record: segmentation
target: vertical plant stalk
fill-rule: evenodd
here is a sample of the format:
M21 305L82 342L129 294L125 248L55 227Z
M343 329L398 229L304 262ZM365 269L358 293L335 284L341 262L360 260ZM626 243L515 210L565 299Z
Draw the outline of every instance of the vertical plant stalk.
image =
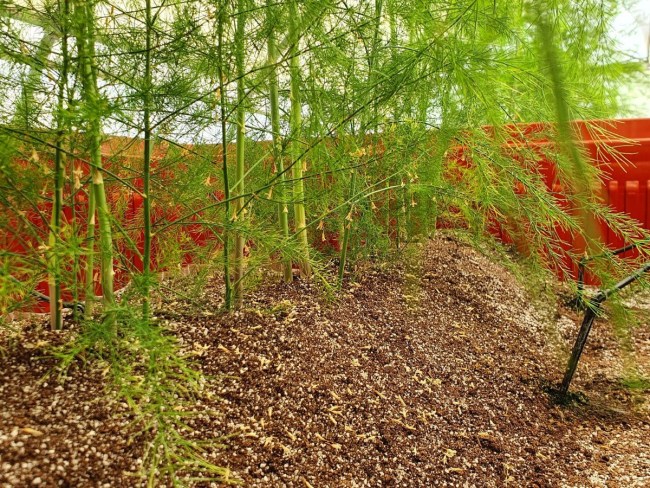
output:
M63 144L63 131L59 128L57 135L55 154L54 183L54 194L48 241L48 275L50 318L50 326L52 330L60 330L62 327L62 311L61 280L61 264L58 254L58 246L61 227L61 215L63 195L63 168L65 159L62 148Z
M338 275L338 283L339 289L342 285L345 269L351 229L353 219L352 214L354 210L354 202L353 200L356 189L356 170L351 171L350 188L350 203L348 207L346 216L344 220L343 231L343 237L340 256Z
M402 216L401 220L398 220L397 225L397 249L399 252L399 247L402 241L400 234L403 227L404 231L404 244L408 244L409 239L408 228L408 213L406 209L406 183L404 183L404 175L400 176L401 180L401 185L402 189L399 193L400 198L398 203L399 207L398 213Z
M359 169L351 172L349 199L351 199L345 218L342 244L340 254L338 280L338 286L341 288L347 259L349 243L353 220L354 203L353 199L356 191L356 184L357 172L363 170ZM380 32L380 27L383 5L383 0L375 0L375 19L372 43L368 58L368 72L366 82L369 87L375 80L374 72ZM368 112L364 111L362 119L360 134L362 146L366 144L367 133L371 126L376 129L378 113L378 101L374 99L371 120L369 120ZM365 180L365 170L362 176L362 186ZM376 130L374 140L376 141Z
M377 57L379 49L379 43L381 32L381 23L383 12L383 0L375 0L375 20L371 52L368 61L368 84L373 85L376 79L375 73L376 71ZM375 136L377 135L376 130L378 122L379 108L379 100L375 99L373 103L373 110L372 125L375 130Z
M151 219L151 202L150 183L151 161L151 98L152 76L151 60L152 40L152 15L151 0L146 0L145 7L146 36L145 45L144 102L143 119L144 130L143 179L143 222L144 228L143 261L142 308L142 314L145 321L149 320L150 316L151 245L152 238Z
M272 134L272 140L273 156L276 168L280 175L280 182L276 191L276 197L279 202L278 207L278 212L281 234L288 242L289 234L288 211L286 197L286 176L284 170L284 165L281 147L280 121L279 98L277 72L277 60L279 56L276 39L273 11L272 0L267 0L268 30L268 63L270 67L270 77L269 81L270 93L270 115ZM293 278L291 259L282 258L282 268L283 280L288 283L292 282Z
M294 180L293 189L295 228L302 252L300 267L301 276L308 278L311 276L311 267L309 257L309 247L306 222L304 182L303 177L303 165L297 161L301 154L300 141L302 117L302 110L300 92L300 61L299 54L298 10L296 0L290 0L289 5L289 39L290 45L289 49L290 67L290 99L291 103L289 128L292 139L290 143L290 154L292 158L292 176Z
M554 35L551 19L547 18L553 10L542 11L542 7L538 5L537 30L544 63L547 70L552 89L560 148L567 156L572 166L572 179L571 183L575 188L576 195L585 200L593 200L593 192L591 188L590 173L588 165L584 160L574 139L568 95L563 68ZM595 216L579 206L578 213L583 226L588 255L596 254L595 243L601 238Z
M106 312L106 323L110 326L115 325L115 310L113 256L113 248L110 210L108 205L102 171L101 144L102 130L101 126L100 97L97 85L94 46L94 2L83 2L79 1L76 6L81 12L77 42L82 74L82 91L85 104L87 108L88 125L87 134L89 141L92 185L99 222L99 251L101 270L101 281L104 307Z
M395 227L395 238L396 250L399 251L400 245L400 212L398 190L388 191L387 195L388 203L387 208L388 218L387 218L389 227L387 230L390 236L390 227L391 223L390 212L390 198L392 193L394 197L395 207L394 213ZM389 2L387 7L389 20L389 26L390 34L389 43L391 51L391 56L397 56L397 50L398 37L397 28L397 19L396 6L393 2ZM399 121L399 113L398 106L395 104L393 112L393 120L391 126L394 126ZM395 133L391 129L390 137L395 140ZM391 185L395 183L389 179L386 185Z
M95 236L96 214L95 195L91 184L88 194L88 212L87 223L86 244L87 250L85 268L85 297L84 318L89 321L92 317L95 299L94 284L94 256Z
M50 252L48 263L48 279L50 298L50 325L52 330L58 330L62 328L62 318L61 273L61 264L58 255L58 244L60 236L63 199L63 186L65 159L65 153L63 149L65 134L64 100L68 74L68 36L67 25L69 10L68 0L63 0L63 6L59 3L60 18L62 23L61 52L62 57L60 75L58 81L57 92L56 125L57 130L55 146L54 193L48 245Z
M73 303L77 304L81 303L79 289L80 282L79 278L82 270L79 252L75 252L73 256L72 269L72 282L71 286L72 298ZM77 236L79 231L77 211L76 212L75 195L77 190L73 189L71 201L71 216L70 223L72 236L73 235ZM78 324L81 318L80 313L83 309L80 307L74 306L72 310L72 319L73 323ZM71 166L74 170L74 161Z
M408 185L408 178L407 180L407 185L404 190L404 207L405 233L405 238L407 243L410 242L411 238L414 234L412 212L412 204L414 196L410 189ZM409 176L407 173L407 179Z
M217 23L218 37L218 42L217 53L218 59L219 95L221 127L222 161L222 167L224 191L224 218L223 243L224 284L225 288L224 297L224 304L226 309L232 309L232 287L230 275L229 240L230 208L230 195L229 178L227 162L227 130L224 77L223 67L224 63L223 48L223 30L226 17L225 5L221 4Z
M71 191L70 196L71 218L69 224L71 228L71 235L81 238L81 222L84 217L77 207L77 194L82 191L82 186L80 173L81 169L77 169L74 157L68 157L69 164L68 169L70 176L70 183ZM85 293L85 283L82 275L83 267L83 257L92 255L92 241L88 244L82 241L81 246L76 246L73 258L72 287L73 302L77 304L82 303L81 296L86 296L85 301L91 304L93 296L88 299ZM72 156L77 133L75 129L74 135L69 122L66 127L68 137L65 154ZM86 317L85 308L74 306L72 310L72 321L77 324ZM73 27L71 12L72 0L64 0L67 5L67 18L68 38L72 32ZM71 114L74 106L74 90L67 88L67 101L66 108ZM73 69L78 76L79 64L74 65L71 47L68 42L69 69ZM88 209L86 219L90 216ZM91 190L88 195L93 195Z
M245 76L244 69L245 30L246 18L245 11L246 7L245 0L238 0L238 12L235 36L235 56L237 76L236 145L236 178L235 193L240 197L235 200L233 214L238 215L240 219L244 218L245 212L243 208L244 202L243 196L245 189L244 183L245 169L245 91L244 80ZM244 252L245 240L241 230L238 230L235 237L235 250L234 301L237 308L241 307L243 300Z
M400 214L403 208L400 203L400 196L403 194L397 188L394 192L395 198L395 226L396 246L396 250L399 251L401 244L401 223Z

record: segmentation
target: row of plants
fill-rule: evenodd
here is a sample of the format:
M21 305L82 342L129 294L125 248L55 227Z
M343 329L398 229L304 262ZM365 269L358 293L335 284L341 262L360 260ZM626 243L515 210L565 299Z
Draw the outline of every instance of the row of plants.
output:
M157 272L191 262L223 283L223 309L243 307L247 288L255 284L265 269L279 269L277 280L312 279L331 289L341 288L357 263L373 259L399 259L399 250L410 241L431 236L438 227L463 227L482 240L496 227L526 245L527 258L541 268L563 269L583 251L567 251L566 238L584 241L589 255L603 254L597 228L606 224L628 241L646 235L634 220L616 213L601 201L596 190L603 173L576 144L572 120L602 118L616 113L617 82L641 66L620 61L608 33L617 2L553 0L539 2L464 0L443 1L247 0L49 0L40 3L11 1L0 8L0 237L0 311L5 314L24 306L37 283L47 277L52 329L63 328L63 303L83 301L84 339L69 354L96 347L97 340L120 350L126 337L139 343L151 366L143 389L178 380L178 362L160 363L170 347L150 326L156 318L151 299L160 285ZM593 265L605 282L627 264L609 259ZM552 161L561 195L548 186L542 160ZM606 124L588 125L595 140L609 138ZM116 281L130 286L121 299L116 298ZM528 122L541 122L536 133L525 129ZM602 144L602 153L617 158L615 151ZM124 378L124 363L114 369ZM150 395L141 389L133 397Z

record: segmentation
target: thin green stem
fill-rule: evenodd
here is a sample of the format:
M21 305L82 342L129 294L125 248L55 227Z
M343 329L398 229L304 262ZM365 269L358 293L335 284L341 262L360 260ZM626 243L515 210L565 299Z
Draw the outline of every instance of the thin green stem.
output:
M299 14L296 0L289 0L290 75L290 99L291 103L289 128L292 137L289 154L293 157L292 170L294 182L293 189L294 213L295 227L303 255L301 259L300 267L301 275L307 278L311 275L311 267L309 261L309 245L306 224L305 197L303 174L306 166L304 158L301 164L294 164L300 159L301 151L299 142L302 122L302 109L300 93L301 89L300 72L300 59L298 55L300 36L298 29L299 21Z
M275 11L272 5L272 0L267 0L268 34L268 57L270 73L269 78L270 102L270 114L272 134L273 152L273 159L278 172L280 173L280 181L277 187L273 187L277 193L279 222L282 235L287 240L289 236L288 203L286 200L286 178L284 168L283 155L281 149L280 119L277 66L275 63L279 55L277 47L275 29ZM290 259L282 258L282 269L283 279L287 284L293 281L292 264Z
M152 233L151 226L151 189L150 185L151 175L151 122L152 74L152 32L153 28L151 0L146 0L145 7L146 36L144 86L144 109L143 113L144 125L143 202L143 220L144 232L143 265L142 313L144 320L149 320L151 312L150 307L151 254Z
M232 309L232 287L230 275L229 244L228 227L230 216L230 198L229 175L227 161L227 122L226 115L225 82L225 77L223 69L225 59L223 54L224 32L224 25L226 21L226 11L224 6L222 6L217 20L218 40L217 53L218 59L219 95L221 134L221 145L222 167L224 194L224 245L223 249L224 283L225 288L224 297L224 305L227 310Z

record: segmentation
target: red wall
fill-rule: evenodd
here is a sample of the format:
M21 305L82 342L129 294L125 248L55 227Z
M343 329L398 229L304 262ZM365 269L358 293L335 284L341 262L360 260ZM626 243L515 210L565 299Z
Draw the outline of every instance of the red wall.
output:
M576 123L582 135L582 144L593 160L602 167L606 175L602 190L607 201L615 210L626 213L638 220L644 227L650 229L650 119L628 119L613 121L604 121L595 123L609 132L607 137L598 137L598 144L594 141L584 123ZM119 197L128 199L122 221L125 226L134 225L141 214L142 198L137 193L125 192L123 188L108 195L113 205ZM540 147L550 144L542 135L547 127L541 124L528 124L513 128L513 140L520 141L522 131L527 142ZM181 226L179 230L189 236L194 243L200 245L215 244L214 235L199 224ZM184 212L179 209L155 210L152 221L176 221ZM18 236L0 235L0 241L5 248L15 252L27 252L24 245L19 242ZM558 191L553 164L543 160L542 169L548 186ZM602 228L604 241L612 248L620 247L623 243L610 229ZM120 249L130 263L132 269L142 270L142 263L136 253L127 249ZM622 163L606 151L599 149L605 143L624 155L628 162ZM34 212L27 217L45 232L47 227ZM123 285L128 278L128 271L122 270L117 273L117 283ZM132 238L137 242L138 248L142 251L143 233L138 231ZM79 215L84 215L86 202L81 197L77 203ZM35 311L47 312L48 303L41 302L36 306ZM48 294L46 281L38 284L38 291ZM49 219L50 209L44 205L41 210ZM65 208L64 213L66 219L70 220L71 208ZM191 262L192 254L187 254L184 259L185 263ZM136 178L134 185L140 189L142 182ZM334 236L332 245L338 245L338 239ZM567 245L579 248L579 244L574 242ZM502 231L498 231L503 238L508 239ZM101 292L100 286L96 284L97 293ZM154 242L154 255L156 251L156 242ZM214 195L217 200L222 195ZM565 234L568 243L571 239ZM71 298L67 293L65 299Z
M581 135L581 144L584 150L603 172L604 177L601 189L603 199L613 210L627 214L635 219L646 229L650 229L650 119L623 119L625 120L590 121L588 125L583 122L576 122L575 126ZM551 144L543 135L547 127L541 124L530 124L513 128L513 140L520 140L523 131L527 146L532 145L542 151L545 146ZM553 163L543 159L540 168L548 187L560 194L563 190L556 178L556 172ZM600 231L603 242L612 249L623 247L626 243L610 229L602 224ZM565 249L581 254L584 250L584 242L576 242L567 231L558 230ZM573 272L571 278L577 277L577 265L566 255L564 262L565 267ZM507 233L497 227L497 235L504 240L509 241ZM586 278L588 284L598 284L588 273ZM620 256L627 257L635 255L636 251L632 250ZM517 242L519 249L525 249L525 243ZM558 269L558 273L561 278L566 277ZM605 145L613 150L604 150ZM596 127L603 130L595 131Z

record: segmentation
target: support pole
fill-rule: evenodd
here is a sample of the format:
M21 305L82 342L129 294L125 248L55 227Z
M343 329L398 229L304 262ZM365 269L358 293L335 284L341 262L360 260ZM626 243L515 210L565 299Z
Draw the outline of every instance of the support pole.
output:
M594 321L601 308L602 303L610 296L626 287L637 280L647 272L650 271L650 263L647 263L632 274L625 278L609 289L601 290L590 302L587 307L584 318L574 345L572 351L562 383L559 390L560 395L564 396L567 394L581 356Z

